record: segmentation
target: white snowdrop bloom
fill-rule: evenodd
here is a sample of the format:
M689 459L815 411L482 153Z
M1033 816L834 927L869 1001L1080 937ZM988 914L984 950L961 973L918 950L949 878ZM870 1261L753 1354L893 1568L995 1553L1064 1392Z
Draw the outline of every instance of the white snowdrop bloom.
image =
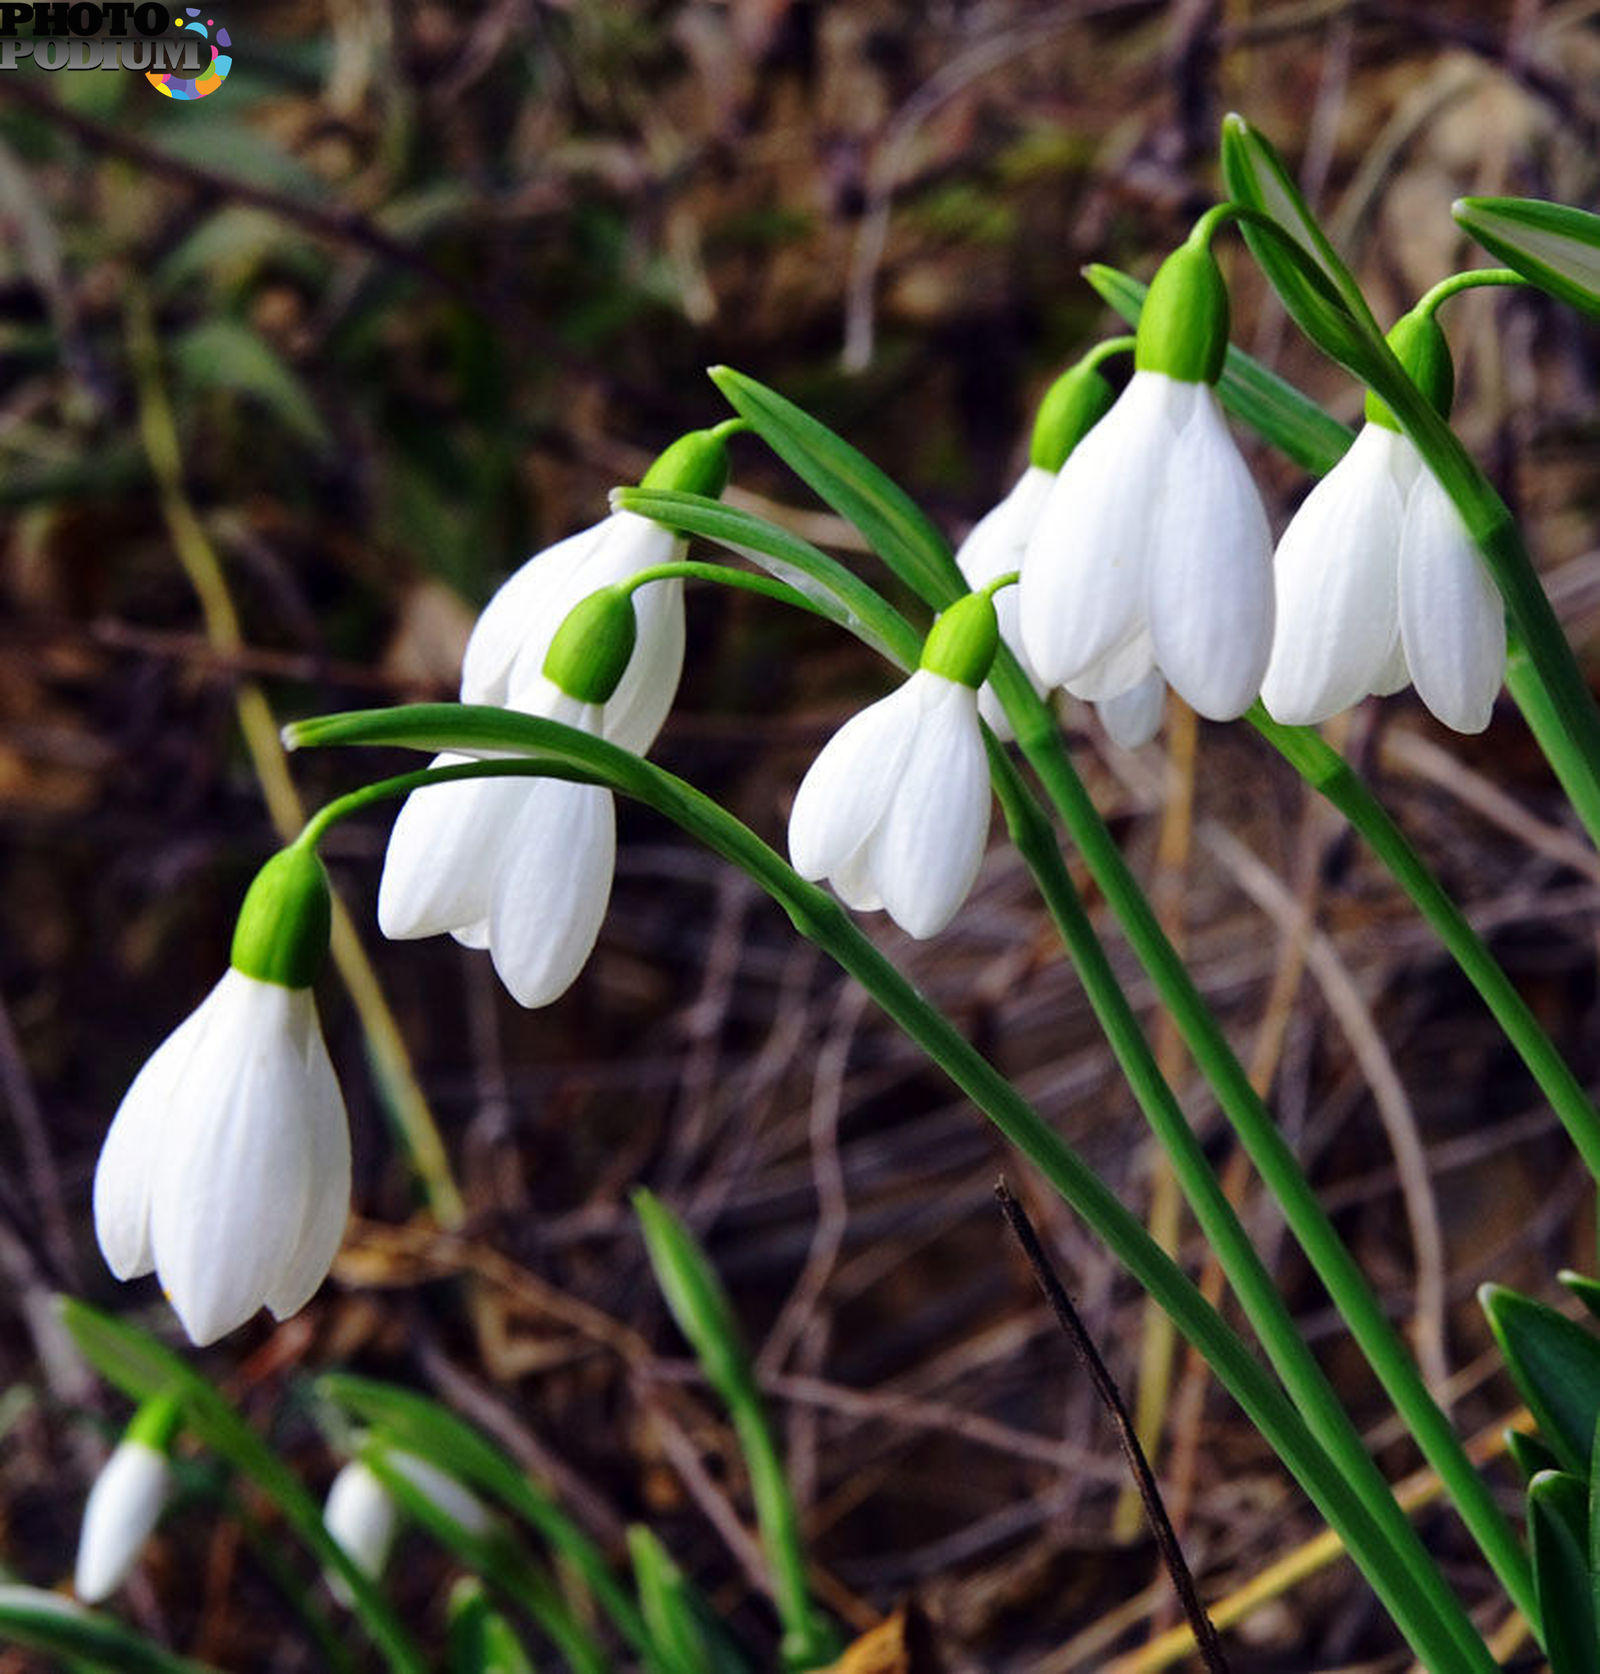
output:
M496 1518L482 1500L453 1476L429 1460L411 1452L385 1446L378 1455L384 1465L402 1478L430 1504L469 1534L482 1539L497 1528Z
M1109 736L1125 749L1136 749L1151 741L1159 730L1165 711L1167 684L1160 672L1152 669L1137 684L1111 698L1104 699L1093 705Z
M1240 715L1256 697L1271 648L1273 625L1271 542L1265 511L1209 385L1140 369L1110 412L1069 455L1039 514L1022 566L1019 605L1023 643L1040 677L1081 697L1099 700L1120 696L1156 668L1198 713L1220 721Z
M98 1240L110 1268L122 1280L155 1271L189 1337L205 1345L249 1319L263 1305L281 1319L303 1307L327 1274L342 1238L350 1199L350 1144L345 1108L318 1023L310 981L328 946L327 879L314 855L290 848L274 858L256 879L241 912L231 967L208 996L148 1060L125 1095L107 1134L94 1177L94 1215Z
M977 591L1003 575L1020 570L1026 546L1054 481L1054 473L1030 463L1008 494L976 523L956 552L956 561L968 586ZM1040 697L1050 689L1030 663L1020 633L1018 587L1003 588L994 599L1001 637L1015 654ZM986 681L979 693L979 713L1001 740L1010 740L1014 732L992 688Z
M608 788L549 778L497 778L422 787L407 797L391 833L379 890L379 926L390 939L411 939L450 931L467 946L487 949L507 990L524 1006L548 1005L572 984L592 951L607 909L615 862L615 804ZM602 708L563 693L541 674L516 693L511 707L600 735ZM466 758L441 754L433 765L446 765Z
M324 1527L362 1573L374 1581L382 1574L399 1528L399 1509L386 1487L363 1460L356 1459L341 1467L332 1484L323 1508ZM343 1578L331 1571L328 1577L331 1589L347 1604L350 1600Z
M849 720L824 747L798 788L789 823L789 849L794 868L809 880L828 879L846 904L861 911L883 908L912 936L927 938L947 925L969 892L981 864L989 824L991 795L975 690L987 672L997 635L994 606L985 594L970 594L946 611L929 637L922 664L898 689ZM975 619L980 650L969 657L965 644L944 655Z
M92 1485L85 1506L76 1561L74 1588L79 1599L94 1605L117 1591L130 1573L172 1493L172 1471L165 1452L145 1441L129 1438L118 1445Z

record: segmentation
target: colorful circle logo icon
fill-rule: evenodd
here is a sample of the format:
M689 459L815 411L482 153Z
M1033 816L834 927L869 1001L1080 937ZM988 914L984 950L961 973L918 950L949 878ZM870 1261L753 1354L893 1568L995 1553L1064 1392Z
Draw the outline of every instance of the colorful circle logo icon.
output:
M213 18L201 19L202 8L189 7L185 9L187 20L174 20L181 29L199 34L210 46L211 64L201 75L190 79L171 72L149 71L146 78L164 95L178 100L196 100L210 95L222 86L232 67L231 40L228 29L218 26Z

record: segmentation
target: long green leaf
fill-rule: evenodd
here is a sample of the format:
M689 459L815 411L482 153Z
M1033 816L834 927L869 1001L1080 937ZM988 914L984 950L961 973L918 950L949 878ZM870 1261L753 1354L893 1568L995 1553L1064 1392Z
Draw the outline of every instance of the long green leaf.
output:
M1586 1480L1563 1472L1540 1472L1528 1489L1530 1543L1545 1647L1551 1674L1594 1674L1600 1643L1597 1637L1588 1558L1588 1492Z
M112 1618L91 1611L58 1594L22 1585L0 1585L0 1639L50 1655L73 1659L110 1674L219 1674L213 1667L167 1652Z
M1332 417L1296 387L1230 343L1217 393L1230 413L1305 469L1323 475L1341 458L1354 439L1352 430ZM1105 301L1131 325L1137 324L1148 287L1133 277L1103 264L1092 264L1084 270L1086 279Z
M871 461L804 410L766 386L730 368L721 366L711 369L712 380L750 426L819 497L857 527L880 558L919 596L940 608L967 591L947 541L910 497Z
M1456 222L1482 246L1543 290L1590 314L1600 314L1600 215L1548 201L1516 198L1470 197L1458 200L1451 209Z
M1590 1468L1590 1452L1600 1416L1600 1339L1548 1306L1506 1287L1487 1285L1480 1290L1480 1300L1520 1393L1539 1424L1540 1438L1556 1452L1566 1470L1587 1480Z

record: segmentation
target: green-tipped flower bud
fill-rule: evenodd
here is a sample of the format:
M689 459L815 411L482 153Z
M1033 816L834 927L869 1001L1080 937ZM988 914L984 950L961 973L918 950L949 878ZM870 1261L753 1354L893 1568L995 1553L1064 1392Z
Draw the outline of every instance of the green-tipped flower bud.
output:
M326 872L314 849L296 845L279 852L262 867L248 890L238 918L231 950L231 965L253 979L293 989L309 988L314 981L328 952L331 927L331 890Z
M1442 416L1448 417L1453 400L1454 386L1454 367L1447 340L1434 315L1413 312L1402 316L1387 334L1387 341L1403 368ZM1368 421L1399 432L1401 427L1385 402L1370 390L1366 398L1365 415Z
M124 1440L140 1443L161 1454L169 1454L181 1422L183 1405L175 1393L163 1393L146 1401L137 1409L124 1434Z
M1180 382L1215 384L1221 376L1228 341L1230 310L1226 286L1216 260L1204 243L1187 242L1174 251L1156 272L1145 299L1136 333L1135 370L1158 372Z
M603 588L585 597L571 610L556 631L543 664L543 674L558 689L583 703L603 704L611 698L626 671L636 645L637 625L631 592L623 583Z
M998 646L999 634L996 610L989 594L981 592L966 595L953 603L937 618L926 639L919 666L952 681L975 689L981 687L989 672Z
M639 486L646 489L693 493L713 498L720 497L728 481L730 468L726 446L722 438L711 430L696 430L684 434L662 452L643 477Z
M1058 472L1077 444L1113 404L1114 391L1095 366L1080 362L1061 374L1049 388L1037 409L1030 446L1030 464L1053 473Z

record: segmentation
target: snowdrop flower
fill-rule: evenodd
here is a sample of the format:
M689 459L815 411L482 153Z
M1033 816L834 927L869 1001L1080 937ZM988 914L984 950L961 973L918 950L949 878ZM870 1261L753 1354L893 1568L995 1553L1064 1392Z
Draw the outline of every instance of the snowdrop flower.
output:
M1225 424L1214 389L1226 350L1228 303L1220 272L1204 243L1189 243L1170 256L1152 281L1138 328L1134 376L1109 413L1068 457L1039 514L1023 561L1019 605L1023 644L1039 677L1080 697L1101 700L1126 695L1156 669L1199 713L1215 720L1236 717L1255 700L1271 649L1273 622L1271 538L1261 500Z
M934 935L949 922L967 895L981 863L990 817L990 787L976 692L988 670L998 637L995 607L986 593L965 595L942 614L928 637L919 668L897 690L852 718L830 740L802 780L791 813L788 836L792 864L808 880L827 878L847 905L860 910L884 908L900 926L918 939Z
M494 1531L497 1520L481 1500L453 1477L421 1456L375 1443L363 1455L344 1465L335 1478L324 1506L323 1525L360 1571L373 1581L381 1576L400 1528L402 1509L379 1469L400 1477L426 1502L470 1534L483 1539ZM331 1591L348 1606L352 1598L342 1576L330 1571L327 1577Z
M592 950L608 904L615 854L614 800L606 788L548 779L498 779L424 787L409 796L393 828L379 890L379 928L393 940L449 933L467 946L487 949L506 988L524 1006L547 1005L570 987ZM506 582L482 613L466 649L461 700L499 705L580 728L630 751L647 751L664 720L682 671L684 624L681 578L657 580L627 592L624 585L641 571L682 556L683 538L633 513L621 512L539 554ZM647 472L642 486L719 493L726 482L726 451L721 438L702 430L679 439ZM626 650L619 658L586 640L625 619ZM550 675L559 631L572 624L562 670ZM582 615L588 600L612 601ZM465 759L441 754L435 766Z
M88 1604L100 1603L123 1584L171 1497L173 1482L167 1452L178 1423L179 1409L174 1400L159 1398L141 1407L123 1438L95 1480L86 1501L75 1568L74 1589L79 1599Z
M1316 724L1372 694L1387 694L1411 682L1436 718L1458 731L1473 734L1487 726L1505 670L1504 606L1451 501L1381 402L1370 397L1367 422L1346 454L1307 496L1283 535L1275 558L1279 605L1277 633L1261 694L1266 709L1283 724ZM1431 314L1406 316L1389 335L1396 353L1443 413L1449 409L1452 372L1443 335Z
M94 1182L94 1215L99 1245L114 1274L124 1280L155 1271L186 1332L197 1345L208 1344L249 1319L263 1304L280 1319L301 1309L327 1276L350 1210L350 1147L345 1109L322 1037L310 985L328 948L330 898L326 875L314 852L292 846L269 861L251 886L237 923L230 969L193 1014L155 1051L124 1096L102 1148Z

